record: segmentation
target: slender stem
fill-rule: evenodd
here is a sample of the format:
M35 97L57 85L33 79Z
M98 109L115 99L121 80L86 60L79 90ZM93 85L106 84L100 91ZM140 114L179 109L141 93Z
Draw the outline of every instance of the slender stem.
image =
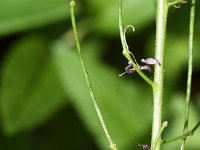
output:
M168 3L168 5L169 7L174 6L177 4L181 4L179 3L184 2L184 0L175 0L173 1Z
M195 11L195 0L192 0L191 4L190 17L189 34L189 40L188 57L189 57L188 64L188 69L187 84L186 97L185 114L185 121L184 126L183 133L187 132L188 128L189 114L190 102L191 88L192 74L192 70L193 54L192 56L193 50L193 37L194 27ZM184 150L185 148L185 146L186 138L183 138L181 145L181 150Z
M161 138L161 135L165 128L167 127L168 123L166 120L164 123L163 121L162 127L161 127L159 132L156 138L155 143L153 143L152 148L152 150L154 150L156 147L158 143Z
M176 137L164 140L160 140L160 142L164 144L167 143L173 142L177 140L183 139L189 136L192 136L196 130L200 125L200 121L189 131L188 131L181 135Z
M122 45L123 51L126 50L129 52L128 47L126 43L126 39L125 38L123 26L122 19L122 0L119 0L119 5L118 3L119 7L118 5L119 11L118 9L119 16L118 14L119 18L119 24L120 36Z
M125 32L124 34L122 19L122 0L119 0L119 24L120 36L123 50L122 52L125 57L126 57L128 61L133 62L135 62L135 59L134 61L131 55L131 51L130 53L127 43L126 42ZM134 68L137 72L146 82L152 86L152 88L156 88L156 84L150 79L140 70L139 70L137 65L133 63L133 66Z
M163 70L164 64L163 66L164 52L165 41L166 29L167 19L168 9L167 0L157 0L157 8L156 27L156 40L155 57L161 64L161 66L157 65L155 66L154 81L157 85L157 87L153 92L154 97L153 116L152 135L151 146L155 143L156 139L157 136L161 127L162 115L162 106L163 86L163 81L164 75ZM160 150L160 143L158 143L156 148L154 149L159 150Z
M76 24L74 12L74 7L75 3L76 2L72 1L70 3L71 9L70 7L71 18L74 34L77 48L81 63L81 64L85 78L89 92L90 92L90 95L92 99L94 106L98 116L103 129L106 136L110 144L110 148L113 150L117 150L116 145L113 143L106 126L100 110L95 96L94 93L89 77L86 67L85 62L84 64L84 59L81 51L79 39L76 27Z

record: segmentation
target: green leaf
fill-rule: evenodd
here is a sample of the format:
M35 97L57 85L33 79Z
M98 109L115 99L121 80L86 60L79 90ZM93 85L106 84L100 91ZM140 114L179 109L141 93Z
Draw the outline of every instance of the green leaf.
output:
M188 42L187 37L183 37L177 36L173 34L168 34L168 39L166 45L166 65L166 77L172 79L176 79L182 70L184 66L185 67L187 66L188 52Z
M14 32L17 32L41 26L60 21L66 19L69 14L69 6L66 1L67 0L42 0L38 1L34 0L19 0L15 1L11 0L1 0L0 3L0 36L7 34L10 34Z
M165 64L166 70L165 68L166 76L167 80L171 80L172 82L180 76L180 74L183 70L187 70L188 64L188 38L187 36L183 37L181 37L177 35L170 33L172 34L168 34L168 37L166 45L166 55L165 60L166 60ZM194 42L193 57L193 62L194 66L198 67L200 63L199 61L200 57L198 49L199 44L196 42Z
M150 125L151 119L151 103L152 97L149 91L150 87L147 85L146 87L142 87L136 82L131 82L131 83L123 78L131 78L136 75L119 77L118 75L121 73L117 73L112 69L107 67L99 60L98 45L90 44L84 46L83 49L88 51L83 51L91 80L97 99L99 105L106 123L109 131L113 138L114 142L118 145L119 149L126 149L135 142L136 147L138 142L139 137L146 133ZM68 44L59 42L54 48L54 54L55 58L63 85L65 89L66 93L71 95L72 102L76 108L80 115L83 121L91 132L95 135L96 139L101 147L108 150L108 143L101 127L86 85L78 56L77 50L65 47Z
M4 131L6 135L12 135L22 130L27 129L31 129L46 121L46 119L55 113L55 111L62 107L65 102L63 96L63 92L52 63L51 58L47 50L48 48L43 39L38 36L25 37L25 38L21 40L10 49L10 52L4 63L1 79L2 84L1 89L1 95L0 99L1 105L2 122Z
M118 0L108 0L110 1L102 0L100 1L88 0L89 4L89 9L93 9L90 11L94 12L94 9L96 14L92 20L93 29L94 28L101 32L109 34L115 34L115 35L119 33L119 27L117 26L118 22ZM155 11L154 2L151 0L142 0L144 1L138 0L127 0L123 1L123 14L124 26L128 24L132 24L136 29L136 30L141 29L145 26L152 22L155 17Z

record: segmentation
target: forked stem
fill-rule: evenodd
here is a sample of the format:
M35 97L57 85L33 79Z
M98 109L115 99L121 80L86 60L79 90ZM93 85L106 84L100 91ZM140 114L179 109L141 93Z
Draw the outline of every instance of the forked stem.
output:
M160 140L160 143L164 143L162 144L173 142L177 140L183 139L189 136L192 136L197 129L200 125L200 120L191 130L186 132L183 134L176 137L164 140Z
M185 0L175 0L173 1L168 3L168 7L171 7L181 3L185 2Z
M162 132L163 132L166 127L167 127L168 123L166 120L164 123L163 121L162 127L160 129L156 138L155 143L153 143L152 148L152 150L156 150L155 149L157 145L159 141L160 142Z
M129 25L124 29L126 30L124 30L122 20L122 0L119 0L119 11L118 9L119 16L118 14L119 18L119 28L121 41L123 50L122 52L124 56L125 56L128 61L129 62L133 62L132 65L133 67L137 72L147 83L151 85L154 90L156 88L156 84L150 79L140 70L138 68L137 62L133 54L133 57L132 54L129 49L126 41L125 33L124 31L126 31L127 27L131 27L130 26L134 29L134 27L130 25ZM135 62L137 63L134 63Z
M74 33L76 44L79 56L81 63L81 64L85 78L86 83L91 97L96 111L100 122L106 136L110 145L110 149L113 150L117 150L116 144L113 143L110 135L108 131L105 123L100 110L95 96L94 93L90 80L85 63L81 50L80 45L79 39L76 27L76 23L75 19L74 10L75 2L73 1L71 1L70 4L71 7L70 8L71 17L72 25Z

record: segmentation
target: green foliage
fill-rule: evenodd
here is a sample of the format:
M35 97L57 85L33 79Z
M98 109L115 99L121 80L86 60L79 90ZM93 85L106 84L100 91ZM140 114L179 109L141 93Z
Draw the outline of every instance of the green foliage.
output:
M103 32L107 34L111 34L118 35L119 31L118 26L118 19L117 21L118 15L118 6L118 2L114 0L110 0L109 2L105 0L102 0L97 2L93 0L89 0L89 10L96 13L96 14L92 19L92 23L94 28L98 30L99 32ZM124 2L123 17L124 23L129 24L133 24L136 29L141 29L145 26L146 26L154 20L155 16L155 9L153 1L147 0L143 1L139 0L126 0L125 4Z
M18 1L9 0L3 1L5 0L1 0L0 3L0 36L7 34L11 34L12 33L34 28L37 27L46 25L66 19L69 15L69 11L66 12L66 0L27 0L29 1L23 0L16 0Z
M11 150L58 150L63 150L70 145L76 145L76 150L83 149L107 149L108 145L88 93L77 52L74 46L74 40L69 14L69 1L61 0L19 0L15 1L7 0L0 0L0 29L1 43L0 58L0 112L1 118L0 149ZM137 74L120 76L128 62L121 54L121 47L118 26L118 1L104 1L86 0L84 1L76 1L77 18L77 24L81 39L83 53L94 90L104 118L113 140L121 150L142 149L136 144L149 144L151 133L152 96L150 86L144 84L143 80L139 79ZM169 121L169 125L164 132L164 137L175 136L182 133L184 100L187 66L187 54L188 18L181 15L188 16L188 4L183 4L180 9L170 9L169 14L169 20L166 47L165 66L164 115L163 120ZM127 37L130 49L134 48L134 54L139 62L141 58L154 57L155 21L155 11L153 1L125 0L123 14L124 25L131 24L137 28L135 32ZM197 1L197 12L195 28L194 71L195 75L193 80L191 112L190 116L191 128L195 124L200 112L198 110L200 105L199 90L199 45L200 5ZM186 145L188 150L199 148L199 128L194 136L188 138ZM174 144L166 145L162 148L174 149L180 142ZM153 73L145 73L152 79ZM82 129L87 130L82 133ZM86 141L90 144L82 143Z
M170 128L166 131L165 132L165 136L164 134L163 138L173 137L176 135L180 135L180 132L181 134L183 129L184 115L184 110L185 104L184 102L185 98L183 94L177 93L177 94L172 96L172 100L170 103L168 108L170 112L169 113L170 116L172 116L171 118L172 120L168 128ZM199 128L192 137L187 138L186 147L187 150L194 150L199 148L199 137L200 139ZM199 119L199 116L197 110L193 107L195 106L191 106L190 116L189 125L189 129L193 128ZM164 150L173 149L179 149L181 141L176 141L168 144L164 144L163 147Z
M136 140L140 137L142 133L148 129L148 125L151 121L150 108L147 107L151 100L150 92L151 91L147 90L145 95L142 95L144 88L135 82L132 83L128 82L122 78L120 78L116 72L102 64L98 59L99 53L93 50L98 48L89 43L87 47L87 45L82 49L87 49L87 53L85 53L86 62L88 67L89 73L91 77L97 99L109 130L110 131L114 141L117 143L120 149L126 149L129 144L135 139ZM71 95L72 99L72 103L75 105L83 120L88 127L93 133L96 137L99 142L99 145L104 147L104 149L107 149L108 145L98 119L92 103L89 96L89 93L86 86L80 64L79 59L75 50L66 49L66 45L64 42L58 44L54 50L55 54L55 59L59 69L60 74L66 93ZM138 118L139 113L142 117Z
M9 56L5 61L1 79L1 111L3 122L2 120L5 134L11 135L15 134L20 131L26 129L31 129L40 123L43 122L59 108L65 103L63 97L63 93L54 69L49 53L48 48L44 40L38 36L31 36L24 39L20 40L15 44L11 47Z

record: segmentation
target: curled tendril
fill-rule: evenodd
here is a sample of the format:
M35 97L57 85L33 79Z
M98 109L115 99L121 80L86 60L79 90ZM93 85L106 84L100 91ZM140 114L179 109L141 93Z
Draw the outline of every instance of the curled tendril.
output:
M127 25L124 29L124 34L123 32L124 36L125 42L127 49L129 49L126 39L126 32L128 28L132 28L133 33L135 30L134 26L130 25Z
M184 4L188 2L184 0L182 1L177 5L174 5L174 8L180 8L180 4Z
M174 8L180 8L180 4L176 5L174 5Z
M134 63L138 66L139 66L136 60L134 55L129 51L129 49L126 39L126 32L128 28L132 28L133 33L135 30L134 26L130 25L127 25L124 29L123 34L126 47L129 52L129 55L130 53L134 61Z

